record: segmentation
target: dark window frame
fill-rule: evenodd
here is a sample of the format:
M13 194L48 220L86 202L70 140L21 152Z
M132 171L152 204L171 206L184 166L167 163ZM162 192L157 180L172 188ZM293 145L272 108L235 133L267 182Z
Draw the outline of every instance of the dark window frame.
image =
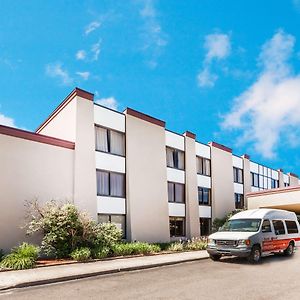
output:
M97 173L100 172L107 173L109 175L108 178L108 188L109 194L100 194L97 188L97 196L109 197L116 198L126 198L126 174L118 172L113 171L109 171L101 169L96 169L96 181L97 179ZM124 185L123 194L124 195L120 196L111 195L111 174L116 174L123 175L124 179Z
M244 174L243 169L235 167L233 167L233 175L234 183L236 183L243 184L244 180L244 178L243 180ZM241 174L241 177L238 175Z
M198 205L205 206L211 206L211 190L210 188L202 187L198 186ZM208 203L204 203L204 190L207 190L208 192ZM200 200L200 197L200 190L202 190L202 196Z
M211 159L205 158L206 157L196 156L196 159L201 161L200 166L201 164L201 168L200 172L197 168L197 174L205 176L211 177ZM208 161L209 163L209 167L207 171L205 162ZM197 165L198 167L198 162Z
M183 217L171 217L170 215L169 220L169 225L170 233L170 237L185 237L186 235L186 219ZM183 234L177 234L176 232L177 222L182 222ZM171 222L175 222L173 226L175 226L174 234L171 234Z
M244 198L244 194L236 193L234 193L235 203L235 209L243 209L245 207ZM238 201L238 198L240 198L240 201ZM236 205L239 203L241 203L240 205Z
M124 132L113 129L95 124L95 136L96 134L96 128L101 128L107 130L107 135L108 151L104 151L99 149L97 149L97 145L95 141L95 151L97 152L106 153L117 156L122 157L126 157L126 136ZM122 134L124 137L124 154L118 154L110 151L111 145L111 132L113 131ZM95 137L96 139L96 136Z
M172 151L173 162L174 166L169 166L168 163L168 159L167 162L167 167L170 168L184 171L185 169L185 152L179 149L167 146L166 147L166 154L168 149ZM179 168L178 166L179 158L179 153L182 153L183 155L183 168Z
M185 204L186 200L186 197L185 192L186 192L185 188L185 184L180 183L176 182L169 181L167 182L168 188L169 191L169 184L172 184L173 185L173 189L174 201L170 201L169 196L169 192L168 195L168 203L178 203ZM176 185L184 186L183 187L183 202L180 202L176 201Z

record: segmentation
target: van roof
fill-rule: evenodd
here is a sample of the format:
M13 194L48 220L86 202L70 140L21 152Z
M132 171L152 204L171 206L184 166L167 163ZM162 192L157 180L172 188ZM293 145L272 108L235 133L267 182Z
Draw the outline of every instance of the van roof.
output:
M231 220L236 219L261 219L265 218L276 219L290 219L295 220L296 216L294 212L292 212L284 210L276 209L271 209L261 208L259 209L255 209L243 211L238 213L234 215L230 218Z

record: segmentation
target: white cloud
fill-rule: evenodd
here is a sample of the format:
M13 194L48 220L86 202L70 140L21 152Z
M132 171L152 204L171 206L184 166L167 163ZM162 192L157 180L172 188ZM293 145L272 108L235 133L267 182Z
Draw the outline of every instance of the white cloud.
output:
M141 36L143 43L142 50L146 53L147 59L147 64L150 68L154 69L158 64L158 60L164 49L168 44L167 37L166 33L162 29L160 23L158 19L157 12L155 8L152 0L143 0L143 6L139 13L142 18L144 23L143 27L141 31Z
M109 98L104 98L96 99L95 102L96 103L107 107L112 109L117 110L118 108L118 101L113 97L107 97ZM95 95L99 94L96 91Z
M203 66L202 70L198 73L197 77L198 85L201 87L206 87L210 88L214 86L218 76L211 71L211 65L214 60L222 60L226 58L230 55L231 51L231 43L229 34L216 33L206 35L204 43L204 48L206 51L205 58L203 62Z
M291 147L290 141L291 137L298 140L293 143L297 144L300 138L299 125L300 127L300 74L295 74L293 69L289 62L294 50L295 38L291 35L279 30L274 36L263 45L259 58L259 64L261 71L257 77L255 82L250 86L240 95L234 99L233 107L229 113L225 115L222 125L223 129L234 129L238 130L240 143L249 143L254 146L255 150L266 158L272 158L276 157L276 151L279 144L287 144Z
M78 72L80 71L76 72L76 74L80 76L83 80L88 80L90 76L90 72L84 71L86 72Z
M79 60L84 60L86 57L86 51L84 50L80 50L78 51L77 51L76 55L76 59Z
M0 113L0 125L3 125L11 127L17 127L15 123L14 119L11 118L4 115Z
M61 64L59 63L51 63L46 66L46 74L51 77L55 78L59 78L61 80L61 84L66 85L71 85L73 82L73 78L71 78L67 70L63 69Z
M204 47L207 51L205 61L209 62L214 59L223 59L230 55L231 49L231 44L229 35L225 34L213 33L215 34L210 34L205 37Z
M100 27L101 23L97 21L94 21L92 22L86 26L85 31L85 35L87 35L94 31L99 27Z
M197 77L198 85L201 87L213 87L215 83L218 78L219 77L215 74L211 73L209 69L208 68L204 68L198 75Z
M98 41L98 42L92 45L91 49L92 57L92 61L97 61L100 53L101 40Z

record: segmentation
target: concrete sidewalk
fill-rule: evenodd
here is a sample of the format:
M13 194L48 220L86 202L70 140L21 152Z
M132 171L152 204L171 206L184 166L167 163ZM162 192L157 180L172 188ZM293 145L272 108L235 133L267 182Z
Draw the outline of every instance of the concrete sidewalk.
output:
M144 269L167 265L169 265L208 258L208 255L206 251L193 251L191 252L187 252L138 257L134 258L125 258L113 260L101 261L86 263L78 263L66 265L44 267L27 270L16 271L0 272L0 291L15 288L51 283L60 282L70 280L100 275L109 274L125 271Z

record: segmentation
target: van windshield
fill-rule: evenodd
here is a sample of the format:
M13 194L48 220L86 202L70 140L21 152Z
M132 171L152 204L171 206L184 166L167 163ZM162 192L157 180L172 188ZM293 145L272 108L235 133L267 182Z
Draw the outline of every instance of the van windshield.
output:
M220 231L227 231L234 232L232 231L243 232L257 232L259 229L261 221L260 219L233 219L235 220L230 220L225 223L219 230Z

